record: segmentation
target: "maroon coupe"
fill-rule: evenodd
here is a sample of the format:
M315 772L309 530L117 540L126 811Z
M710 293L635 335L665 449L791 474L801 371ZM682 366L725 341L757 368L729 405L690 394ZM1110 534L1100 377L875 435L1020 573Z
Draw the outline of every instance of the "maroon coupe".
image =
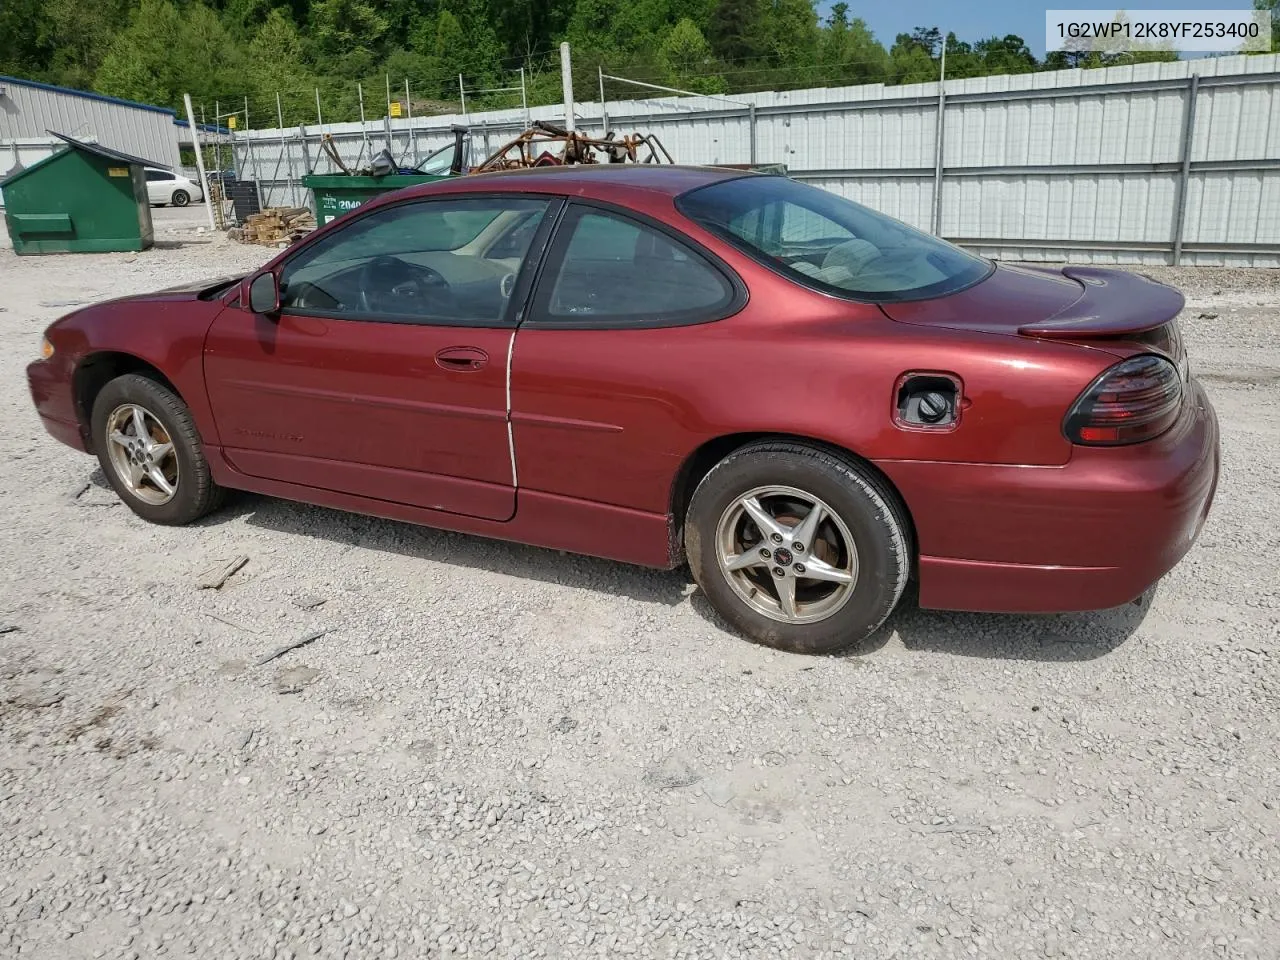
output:
M55 321L28 378L37 410L54 438L97 456L110 483L134 512L155 523L186 524L216 508L229 488L667 569L686 560L709 601L748 638L791 651L832 653L877 631L914 575L922 607L999 612L1075 611L1111 607L1138 597L1181 559L1203 526L1220 472L1217 418L1189 368L1175 320L1184 303L1179 292L1134 273L1089 267L1022 268L990 262L831 193L781 177L693 167L599 165L470 176L387 194L329 224L252 274L93 305Z

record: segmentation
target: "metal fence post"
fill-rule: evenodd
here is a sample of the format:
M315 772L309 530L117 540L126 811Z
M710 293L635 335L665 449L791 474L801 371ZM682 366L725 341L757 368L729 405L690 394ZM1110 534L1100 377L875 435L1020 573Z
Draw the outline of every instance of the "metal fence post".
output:
M311 162L307 139L306 129L305 125L298 125L298 133L301 147L302 163L303 175L311 173Z
M1177 190L1177 202L1173 230L1173 245L1172 262L1174 266L1180 265L1184 235L1186 203L1188 190L1196 108L1198 96L1199 73L1192 73L1188 79L1187 103L1184 112L1181 153L1181 167Z
M249 114L249 103L246 95L244 100L246 167L252 166L252 174L259 210L263 209L265 205L261 179L254 148L249 136L250 123Z
M748 110L749 134L749 161L752 166L757 165L757 129L756 106L754 103L749 105Z
M935 160L932 223L932 231L935 236L941 236L942 195L943 177L943 159L945 124L945 73L946 39L943 40L938 96L936 137L935 135Z
M607 136L609 124L602 65L598 65L598 73L600 97L602 126L602 136Z
M410 93L410 81L406 77L405 84L406 104L409 132L409 138L412 151L414 168L418 166L419 156L416 135L413 122L412 105Z
M287 165L287 174L288 178L287 193L290 205L297 205L293 203L295 198L294 167L291 149L287 142L282 112L280 92L276 91L278 121L280 132L281 151L285 158Z

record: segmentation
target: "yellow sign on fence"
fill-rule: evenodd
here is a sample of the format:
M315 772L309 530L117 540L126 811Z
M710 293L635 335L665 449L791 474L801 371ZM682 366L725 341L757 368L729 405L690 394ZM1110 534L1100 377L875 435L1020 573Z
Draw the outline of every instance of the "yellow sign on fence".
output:
M389 115L393 118L399 118L402 114L402 107L400 101L394 101L389 104Z
M228 122L228 128L233 130L237 128L238 116L232 115L227 118Z

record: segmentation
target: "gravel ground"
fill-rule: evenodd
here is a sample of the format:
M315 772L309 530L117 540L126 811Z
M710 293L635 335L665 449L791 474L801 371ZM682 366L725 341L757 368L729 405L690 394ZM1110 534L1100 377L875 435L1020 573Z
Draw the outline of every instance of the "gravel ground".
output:
M150 527L115 502L93 461L48 439L32 411L22 369L62 305L254 266L271 252L198 237L190 213L160 221L162 247L140 255L19 258L0 250L0 625L0 711L0 957L510 957L1277 957L1280 652L1280 357L1274 316L1280 277L1266 271L1156 270L1190 294L1184 322L1194 362L1223 420L1225 480L1199 545L1142 606L1077 617L1000 617L925 612L906 602L870 653L823 660L775 654L726 633L681 573L661 573L244 495L198 527ZM243 554L249 561L219 589L200 589L205 572ZM323 637L259 666L265 654L323 629Z

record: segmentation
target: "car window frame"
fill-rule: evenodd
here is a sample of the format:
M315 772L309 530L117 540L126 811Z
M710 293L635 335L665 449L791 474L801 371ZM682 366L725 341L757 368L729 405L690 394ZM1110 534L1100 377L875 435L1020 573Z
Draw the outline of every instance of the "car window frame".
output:
M303 310L282 306L278 315L362 323L394 324L415 326L487 329L513 329L521 323L527 312L535 284L554 230L562 215L566 200L560 195L523 191L470 191L409 197L399 201L358 208L350 213L333 232L339 233L370 217L395 209L436 203L481 200L503 201L507 202L537 200L548 204L542 219L531 240L503 315L496 319L474 319L434 317L424 319L392 317L367 317L316 309ZM316 235L314 242L307 242L271 267L278 286L286 269L325 237Z
M591 330L648 329L689 326L718 322L740 313L749 300L749 289L736 271L718 255L696 239L673 225L629 207L595 198L569 197L558 216L535 282L527 317L523 322L522 327L553 330ZM702 309L695 316L674 318L666 317L647 318L630 315L598 315L589 319L569 320L553 318L549 310L550 299L579 218L592 211L605 213L642 228L650 228L685 250L721 276L728 283L731 293L726 303Z

